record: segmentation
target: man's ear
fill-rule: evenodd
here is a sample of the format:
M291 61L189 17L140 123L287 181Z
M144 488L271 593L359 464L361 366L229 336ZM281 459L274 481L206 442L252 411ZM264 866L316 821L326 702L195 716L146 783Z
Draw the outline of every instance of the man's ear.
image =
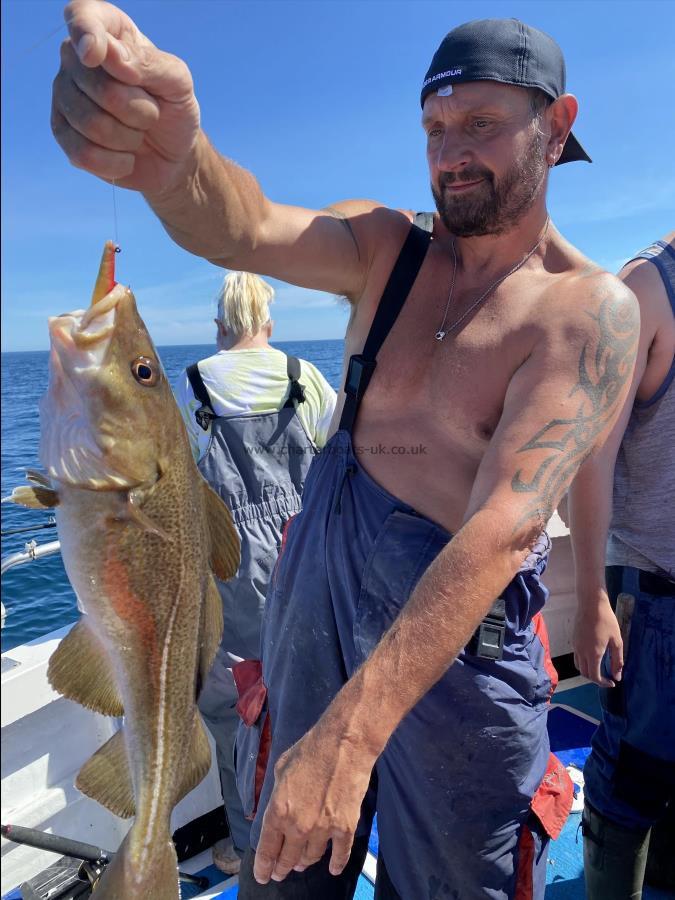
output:
M549 166L554 166L562 154L564 146L578 113L578 103L576 97L571 94L562 94L545 110L550 129L550 134L546 150L546 159Z

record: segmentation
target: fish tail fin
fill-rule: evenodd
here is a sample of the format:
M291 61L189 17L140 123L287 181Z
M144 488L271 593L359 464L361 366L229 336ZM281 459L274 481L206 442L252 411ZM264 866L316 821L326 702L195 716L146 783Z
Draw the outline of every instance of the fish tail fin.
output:
M94 893L96 900L179 900L178 862L174 845L168 835L154 843L147 866L143 864L140 850L132 828L122 843L112 861L107 867Z

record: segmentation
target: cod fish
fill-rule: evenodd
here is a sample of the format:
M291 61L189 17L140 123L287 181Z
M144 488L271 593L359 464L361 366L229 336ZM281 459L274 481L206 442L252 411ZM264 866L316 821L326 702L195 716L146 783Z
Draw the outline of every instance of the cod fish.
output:
M29 471L29 484L16 489L10 500L32 507L55 507L64 566L84 614L49 660L48 677L56 691L90 709L109 716L124 716L124 726L82 766L75 786L120 816L136 818L95 892L97 900L178 900L177 860L169 829L172 807L204 778L211 765L211 749L195 702L221 639L223 624L221 599L212 574L225 581L237 572L240 544L228 508L204 481L194 462L184 425L151 338L137 310L133 292L114 281L115 245L106 243L90 308L49 319L51 346L49 388L40 405L41 438L40 457L47 474Z

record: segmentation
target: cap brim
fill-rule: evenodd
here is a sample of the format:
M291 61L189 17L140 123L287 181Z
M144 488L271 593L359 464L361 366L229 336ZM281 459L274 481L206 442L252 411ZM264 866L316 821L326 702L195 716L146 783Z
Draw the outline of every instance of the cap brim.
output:
M574 161L583 161L592 162L590 157L583 148L571 131L568 136L561 155L556 164L557 165Z

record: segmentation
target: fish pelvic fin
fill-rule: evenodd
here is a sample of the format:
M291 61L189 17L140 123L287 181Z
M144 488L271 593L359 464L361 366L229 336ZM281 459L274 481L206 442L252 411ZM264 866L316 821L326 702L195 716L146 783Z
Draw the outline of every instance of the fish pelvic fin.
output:
M122 843L113 859L104 872L94 892L97 900L141 900L179 900L178 862L174 845L169 836L153 843L146 860L142 860L136 846L138 842L134 826Z
M12 490L12 494L2 499L2 502L9 502L32 509L47 509L56 507L59 501L57 493L50 487L34 484L18 486Z
M201 640L198 673L198 687L197 694L199 695L211 668L219 645L221 640L224 626L222 601L219 590L213 577L208 575L207 584L202 612Z
M214 573L220 579L225 581L235 576L239 568L240 560L240 540L234 525L230 511L220 497L203 481L202 486L204 497L205 510L211 542L210 563Z
M108 716L118 717L123 715L123 704L115 684L113 669L103 645L87 622L87 617L83 616L61 642L49 660L47 675L50 684L57 692L87 708Z
M136 808L130 770L123 729L119 729L81 768L75 780L75 786L84 794L100 803L120 818L128 818L135 814ZM136 896L120 894L119 897Z
M177 791L174 803L176 804L200 783L207 775L211 766L211 748L201 715L195 708L192 737L181 784Z

